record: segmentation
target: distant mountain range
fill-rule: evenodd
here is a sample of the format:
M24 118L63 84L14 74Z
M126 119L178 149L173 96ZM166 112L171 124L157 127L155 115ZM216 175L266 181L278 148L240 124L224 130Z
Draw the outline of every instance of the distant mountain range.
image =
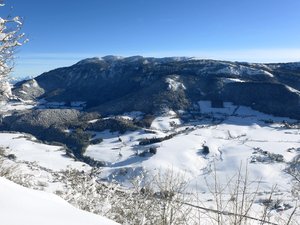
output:
M193 110L194 103L200 100L211 100L215 107L221 107L224 101L232 102L237 105L244 105L260 111L278 116L285 116L300 119L300 63L257 64L250 63L207 60L201 60L194 58L181 57L159 58L147 58L140 56L126 57L107 56L100 58L93 58L85 59L69 67L59 68L42 74L34 79L18 82L13 89L14 94L23 99L28 100L44 99L50 102L64 102L68 104L77 101L86 102L86 111L98 111L101 115L116 114L133 111L141 111L145 113L153 114L171 110Z

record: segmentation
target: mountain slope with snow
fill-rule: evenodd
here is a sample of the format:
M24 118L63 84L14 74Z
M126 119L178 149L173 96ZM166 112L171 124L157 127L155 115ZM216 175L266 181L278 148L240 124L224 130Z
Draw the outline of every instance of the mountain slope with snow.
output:
M134 111L141 111L145 113L158 113L167 109L176 110L183 110L190 109L195 102L201 100L228 101L238 105L246 105L263 112L280 116L287 116L300 119L300 93L291 90L300 91L300 74L299 67L291 66L294 64L257 64L209 60L200 60L193 58L145 58L141 56L127 57L106 56L108 57L85 59L69 67L60 68L44 73L33 80L26 81L16 84L13 93L23 99L44 99L54 102L63 102L67 105L75 101L82 101L86 103L86 109L90 111L97 111L103 114L117 114Z

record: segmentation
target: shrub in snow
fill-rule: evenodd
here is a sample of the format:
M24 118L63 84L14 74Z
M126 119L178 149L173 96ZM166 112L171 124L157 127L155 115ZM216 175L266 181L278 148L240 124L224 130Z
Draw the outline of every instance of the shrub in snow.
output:
M206 155L209 154L210 150L209 152L209 147L205 145L203 145L202 154Z
M17 157L13 154L9 154L8 156L7 154L7 158L11 160L16 160Z
M138 156L143 157L148 157L152 156L157 153L157 147L150 147L149 149L145 150L138 154Z
M284 156L280 154L270 153L272 152L265 151L259 148L254 148L254 151L252 156L251 157L251 161L249 162L254 163L258 162L263 163L272 163L277 162L281 163L284 162Z
M149 153L154 154L158 153L157 152L157 148L155 147L150 147L149 152Z
M300 199L300 156L299 154L288 164L290 165L286 168L286 172L290 175L292 176L294 185L293 184L293 189L292 191L293 195L299 199Z
M16 183L26 187L33 187L33 183L32 178L31 180L32 175L24 174L20 173L18 165L10 162L11 160L15 160L15 156L12 154L8 154L6 150L8 150L1 147L0 148L0 177L4 177Z
M103 140L102 138L97 138L92 140L91 139L90 144L93 145L99 144L104 141Z

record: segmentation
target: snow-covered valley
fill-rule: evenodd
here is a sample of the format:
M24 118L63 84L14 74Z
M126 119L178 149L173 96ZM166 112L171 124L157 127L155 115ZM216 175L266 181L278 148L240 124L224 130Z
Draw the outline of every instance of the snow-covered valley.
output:
M68 156L62 146L47 145L40 142L30 135L19 133L0 133L0 144L5 167L18 165L18 183L22 183L29 187L58 194L77 207L82 208L82 201L84 193L76 193L77 187L73 189L72 182L66 178L68 174L78 170L82 174L92 174L92 186L102 184L128 194L134 188L133 181L137 179L142 179L141 187L150 180L159 175L164 176L168 174L180 178L187 184L185 192L189 197L188 202L196 206L200 204L203 208L222 210L215 205L214 195L218 190L212 186L216 181L223 191L222 195L223 201L228 203L233 194L229 183L234 183L236 178L243 180L246 176L247 192L254 193L253 206L248 214L254 217L264 212L265 202L272 195L272 199L277 205L268 209L269 220L278 224L284 224L283 219L287 220L297 205L299 183L289 173L289 167L300 164L297 160L300 152L300 137L299 124L295 121L288 118L275 117L258 112L243 106L236 106L226 102L223 108L212 108L210 101L201 101L194 107L197 112L176 112L170 111L153 119L150 128L122 133L106 130L101 132L89 131L95 139L99 139L103 141L88 146L84 155L106 164L100 168L93 168ZM90 211L116 219L111 212L112 202L100 203L90 202ZM130 121L140 117L141 113L134 112L120 116ZM100 199L105 199L105 192L109 196L110 190L104 188ZM211 224L210 219L202 219L203 224ZM193 197L192 193L197 193L197 200ZM294 217L299 218L299 214L295 213ZM251 224L257 224L251 219ZM10 109L14 106L5 106Z
M300 144L299 128L286 128L283 121L293 122L287 118L278 118L257 112L245 107L237 107L227 102L224 109L209 108L209 102L199 102L201 111L208 118L196 119L187 123L180 120L174 112L155 119L151 126L151 133L143 130L121 134L116 132L112 133L108 131L98 132L97 137L102 137L103 143L88 146L85 154L97 160L106 162L106 166L103 170L103 179L113 174L117 175L119 171L125 172L126 176L132 176L143 171L153 171L171 169L175 172L182 172L193 183L197 183L202 185L203 177L210 173L214 163L221 178L230 177L234 175L241 164L248 164L251 179L262 179L264 186L269 187L277 183L287 185L289 178L283 170L299 152ZM174 134L172 138L149 145L141 145L141 140L148 139L161 138ZM151 147L156 149L156 154L147 153ZM203 152L203 145L209 148L208 152ZM271 154L277 154L279 159L273 159Z

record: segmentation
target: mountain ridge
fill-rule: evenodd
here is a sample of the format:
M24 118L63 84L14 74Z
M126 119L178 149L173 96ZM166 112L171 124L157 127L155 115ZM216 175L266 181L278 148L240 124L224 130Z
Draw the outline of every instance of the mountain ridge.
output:
M60 68L44 73L32 80L22 82L17 84L13 90L14 94L23 99L46 99L47 101L64 102L83 101L87 103L86 110L99 112L104 115L121 113L133 111L140 111L153 114L162 112L167 109L176 110L190 110L195 102L201 100L210 100L220 102L228 101L238 105L245 105L266 113L300 119L300 63L292 63L265 64L211 60L205 59L201 60L190 57L175 57L159 58L136 56L127 57L113 56L106 56L101 58L94 57L82 60L72 66Z

